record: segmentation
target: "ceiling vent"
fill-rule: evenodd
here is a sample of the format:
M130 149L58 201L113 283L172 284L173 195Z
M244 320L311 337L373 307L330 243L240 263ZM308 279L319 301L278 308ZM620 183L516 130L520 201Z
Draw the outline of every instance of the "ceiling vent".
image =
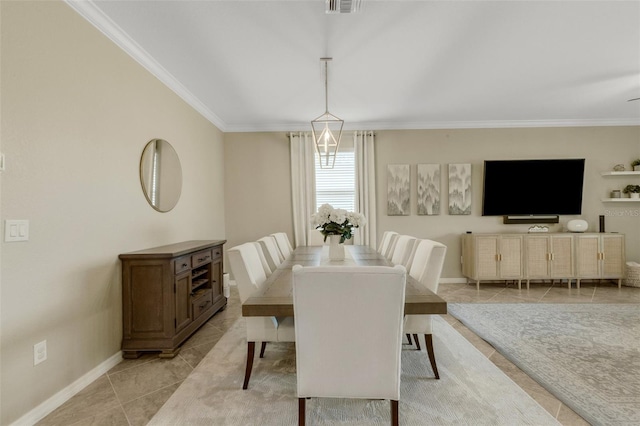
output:
M361 10L361 6L362 0L326 0L326 13L330 14L337 13L356 13Z

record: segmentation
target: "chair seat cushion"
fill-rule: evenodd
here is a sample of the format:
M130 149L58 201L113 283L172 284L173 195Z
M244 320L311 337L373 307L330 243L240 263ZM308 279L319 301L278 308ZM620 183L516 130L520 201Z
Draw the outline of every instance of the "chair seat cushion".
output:
M277 341L282 342L295 342L295 332L294 317L277 317L276 319L278 323L277 336Z
M432 334L432 315L405 315L404 320L404 333L415 334Z
M245 317L247 337L247 341L277 341L278 334L277 333L278 323L275 317Z

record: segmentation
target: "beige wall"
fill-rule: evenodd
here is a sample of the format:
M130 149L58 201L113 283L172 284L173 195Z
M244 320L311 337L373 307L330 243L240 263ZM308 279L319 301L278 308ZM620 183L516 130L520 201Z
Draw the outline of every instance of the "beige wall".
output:
M631 160L640 156L640 127L579 127L575 128L561 128L376 131L376 143L377 228L379 238L386 229L441 241L449 247L443 277L454 279L461 278L459 235L464 232L526 232L530 225L503 225L501 217L481 217L483 160L488 159L556 158L586 158L583 210L582 216L561 216L559 225L549 225L552 231L562 231L568 220L579 217L588 221L590 231L598 231L598 215L606 215L606 230L626 233L628 258L640 261L640 204L605 204L600 201L613 189L635 181L640 184L640 178L603 178L599 173L611 169L615 164L624 163L628 168ZM291 233L291 207L288 141L283 133L244 134L225 134L227 233L229 240L236 244L252 240L281 227ZM443 173L441 214L437 216L418 216L416 204L416 164L433 163L441 164ZM472 163L472 212L471 216L452 216L447 213L447 166L451 163ZM387 216L386 211L386 164L410 164L412 180L411 197L411 216ZM265 187L255 186L256 181L265 182Z
M190 239L224 239L224 135L63 2L1 2L1 151L6 155L7 169L0 174L2 194L1 219L27 219L31 222L29 242L1 243L1 413L0 424L10 424L120 351L121 339L121 290L119 253ZM174 211L159 214L147 204L139 183L138 164L144 145L152 138L163 138L172 143L182 162L184 184L181 198ZM33 344L47 339L48 360L33 367Z
M257 239L275 232L286 232L293 243L293 225L289 145L289 140L285 133L225 133L225 197L226 227L228 242L226 248Z
M460 257L460 234L469 231L476 233L487 232L526 232L530 225L504 225L501 217L485 217L481 216L482 202L483 160L550 158L586 158L582 216L561 216L559 225L548 225L552 231L566 231L566 222L575 218L585 219L589 224L589 231L598 231L599 215L606 215L606 230L626 233L627 258L640 261L640 203L614 204L600 202L611 190L633 182L640 184L640 177L626 178L603 178L600 173L612 169L615 164L624 163L629 170L631 160L640 156L640 127L581 127L577 128L543 128L391 131L378 131L376 141L376 174L378 217L378 231L380 235L385 229L442 241L448 248L443 278L461 278ZM443 179L441 193L441 213L437 216L418 216L416 197L416 165L423 163L440 163ZM411 216L386 216L386 170L387 164L411 164ZM472 213L469 217L448 215L448 203L447 166L451 163L472 163Z

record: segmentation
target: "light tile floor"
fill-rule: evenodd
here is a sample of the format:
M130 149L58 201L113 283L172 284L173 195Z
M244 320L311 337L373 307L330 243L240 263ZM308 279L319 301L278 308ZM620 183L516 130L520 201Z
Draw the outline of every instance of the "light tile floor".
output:
M236 287L231 287L231 293L226 310L218 313L212 318L184 344L178 355L172 359L161 359L155 354L144 355L135 360L124 360L38 423L43 426L54 425L108 425L137 426L146 424L241 314L240 304ZM514 283L482 283L479 292L473 284L441 284L439 293L447 302L474 303L627 303L640 304L640 288L623 287L619 289L610 282L583 282L581 289L567 288L566 283L532 283L530 289L519 290ZM566 426L589 425L585 421L500 354L491 346L468 329L452 316L446 314L445 319L560 422Z

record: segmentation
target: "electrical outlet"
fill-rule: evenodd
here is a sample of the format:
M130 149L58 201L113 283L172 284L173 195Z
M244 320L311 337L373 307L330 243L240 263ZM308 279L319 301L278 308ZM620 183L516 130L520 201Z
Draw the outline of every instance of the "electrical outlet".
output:
M47 344L46 340L43 340L33 346L34 350L34 366L39 364L47 359Z

